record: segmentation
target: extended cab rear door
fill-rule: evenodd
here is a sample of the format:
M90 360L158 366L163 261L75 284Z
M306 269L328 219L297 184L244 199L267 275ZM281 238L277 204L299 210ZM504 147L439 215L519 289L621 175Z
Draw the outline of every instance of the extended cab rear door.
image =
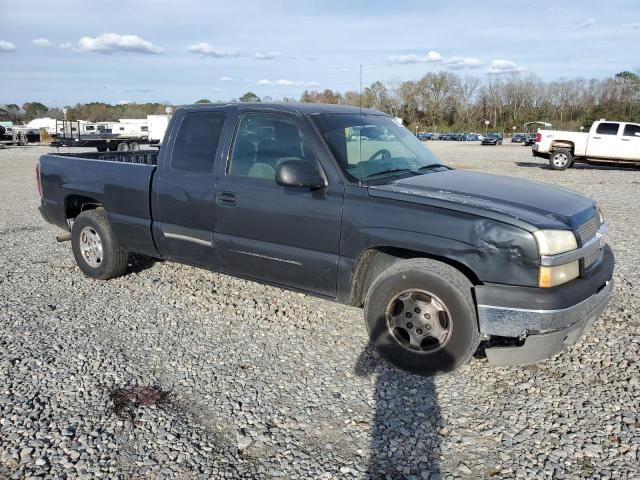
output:
M622 152L621 132L622 128L620 122L610 122L602 121L590 133L588 140L586 157L595 158L612 159L621 158Z
M220 140L225 128L226 113L222 107L206 109L182 109L175 113L168 136L161 148L158 168L153 182L152 201L153 235L159 252L165 258L212 268L217 267L216 256L214 252L213 223L213 207L215 194L214 167L222 149Z
M216 243L223 270L229 273L327 296L335 297L340 243L340 232L344 187L342 182L336 181L321 160L323 155L321 141L305 117L266 110L252 109L239 113L227 163L218 167L214 224ZM319 162L328 178L328 184L325 188L314 190L275 184L275 173L280 162L284 161Z
M640 124L627 123L623 125L623 129L622 133L621 142L622 147L621 158L627 160L636 161L640 161Z

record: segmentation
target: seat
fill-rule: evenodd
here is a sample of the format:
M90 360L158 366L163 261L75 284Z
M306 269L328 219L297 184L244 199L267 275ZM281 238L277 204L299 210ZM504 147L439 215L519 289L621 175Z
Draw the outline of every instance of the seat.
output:
M275 180L275 169L271 166L264 163L260 163L256 162L248 171L248 177L258 178L271 180Z
M246 176L256 161L256 150L252 142L247 139L239 139L234 148L232 160L230 166L230 173L234 175L239 175Z
M279 152L278 144L275 140L271 139L263 139L258 145L256 159L256 163L260 163L269 165L273 168L275 168L275 165L278 158L285 156Z

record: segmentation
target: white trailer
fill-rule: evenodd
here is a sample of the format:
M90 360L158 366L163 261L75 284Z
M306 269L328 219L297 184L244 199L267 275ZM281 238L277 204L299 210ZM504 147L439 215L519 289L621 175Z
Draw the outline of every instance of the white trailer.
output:
M170 115L147 115L148 127L148 140L150 144L161 144L163 138L166 130L168 126Z

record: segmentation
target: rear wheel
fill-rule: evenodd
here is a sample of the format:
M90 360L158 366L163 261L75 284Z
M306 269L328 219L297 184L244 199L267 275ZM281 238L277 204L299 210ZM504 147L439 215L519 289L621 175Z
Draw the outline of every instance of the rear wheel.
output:
M554 170L564 170L572 165L573 159L571 152L568 150L560 149L562 150L557 150L551 153L549 160L550 168Z
M106 152L108 148L107 145L96 146L98 152Z
M451 371L469 360L478 347L480 339L473 300L471 295L472 285L462 273L450 266L430 259L413 259L398 261L386 269L373 281L365 299L365 317L371 341L383 358L400 368L423 375L432 375Z
M140 149L140 147L138 143L136 142L132 142L130 143L129 144L129 150L132 151L139 151Z
M120 152L125 152L129 151L129 147L128 143L124 142L122 142L117 145L117 151Z
M91 278L106 280L123 275L127 269L128 254L119 245L113 232L104 209L100 208L81 213L74 222L72 229L72 248L76 262L84 274Z

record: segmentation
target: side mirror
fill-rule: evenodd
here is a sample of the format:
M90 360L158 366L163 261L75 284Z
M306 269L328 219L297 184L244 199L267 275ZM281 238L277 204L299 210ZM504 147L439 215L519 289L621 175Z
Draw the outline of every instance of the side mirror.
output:
M313 161L297 159L283 160L278 166L276 172L276 184L283 186L316 189L327 187L326 181L317 161Z

